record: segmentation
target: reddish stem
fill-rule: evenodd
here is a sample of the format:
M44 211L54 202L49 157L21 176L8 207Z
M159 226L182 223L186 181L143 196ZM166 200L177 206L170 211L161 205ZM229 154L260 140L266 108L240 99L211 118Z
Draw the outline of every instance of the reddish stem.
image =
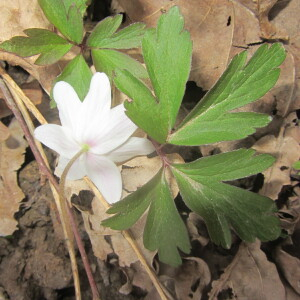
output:
M150 140L155 148L156 151L158 156L161 158L163 165L164 168L166 168L170 166L171 164L166 155L162 150L162 149L164 145L160 144L156 141L150 138Z

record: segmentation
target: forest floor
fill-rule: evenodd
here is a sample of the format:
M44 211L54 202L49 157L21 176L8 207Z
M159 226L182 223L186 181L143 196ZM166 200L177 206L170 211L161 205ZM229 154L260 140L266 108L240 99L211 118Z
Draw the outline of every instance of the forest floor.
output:
M215 6L207 1L133 1L121 0L117 1L93 1L87 16L87 27L115 12L122 12L126 17L126 23L144 21L150 26L154 26L160 14L172 5L178 5L185 17L185 23L192 36L194 49L192 71L180 113L182 118L190 111L221 74L232 56L246 48L252 54L262 42L282 41L287 52L287 57L281 68L281 76L275 87L263 98L250 106L250 110L270 114L274 119L267 127L259 130L253 135L243 140L193 148L187 150L169 146L167 153L179 153L185 161L191 161L201 157L250 146L262 153L270 153L278 159L268 172L230 183L242 188L262 194L274 200L278 206L283 234L278 240L264 243L258 241L250 244L243 242L232 232L232 246L229 250L215 245L210 241L203 219L188 209L179 195L175 200L178 209L187 226L192 244L190 255L182 254L184 264L175 268L159 262L157 253L143 249L147 261L154 269L159 279L175 300L230 300L300 300L300 201L299 176L292 166L300 157L300 132L299 128L300 90L299 86L300 70L300 5L298 0L282 1L262 1L261 11L257 10L256 2L244 0L229 1L221 0ZM0 229L10 233L0 237L0 300L75 300L71 265L59 219L49 184L41 175L37 164L13 115L0 98L0 196L4 203L0 209L0 219L10 219ZM156 300L160 298L149 276L123 236L119 233L99 228L106 210L98 204L84 181L76 184L68 183L68 195L74 207L73 211L102 300L135 300L139 299ZM32 62L0 51L1 65L32 100L49 122L59 123L57 110L49 107L50 98L41 87L47 90L57 71L53 69L35 68ZM122 175L124 179L124 190L132 190L148 180L158 169L158 160L154 158L142 158L147 165L145 169L135 168L141 164L139 158L122 165ZM7 13L16 10L28 21L17 20L16 27L8 24L0 30L0 43L20 33L43 14L40 10L24 10L7 3L0 3L0 17L8 21ZM76 250L83 300L93 299L77 247ZM53 170L56 163L56 154L47 149L47 156ZM134 236L141 243L141 221L133 229ZM26 0L25 8L38 1Z

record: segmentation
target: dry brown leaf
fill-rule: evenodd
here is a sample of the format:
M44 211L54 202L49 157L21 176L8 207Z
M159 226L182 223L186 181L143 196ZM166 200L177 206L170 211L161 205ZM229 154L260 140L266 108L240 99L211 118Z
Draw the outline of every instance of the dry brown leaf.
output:
M9 137L10 133L9 129L0 121L0 142L3 142L4 141Z
M226 268L224 272L218 280L212 283L213 288L211 290L209 299L212 300L217 299L217 296L221 291L229 289L231 290L235 299L260 300L285 300L285 289L280 279L275 265L268 260L264 252L260 248L260 241L255 243L249 244L242 243L232 263Z
M175 280L175 291L178 299L184 300L197 299L201 299L204 288L210 283L211 277L210 271L208 266L205 261L199 258L195 257L189 257L185 259L183 263L179 268L176 273Z
M16 120L14 118L9 125L9 130L10 136L5 140L0 143L0 214L1 218L0 225L0 235L4 236L13 234L12 233L16 230L17 222L14 218L14 214L18 211L20 202L24 197L23 191L19 188L17 180L17 174L16 172L20 167L24 161L24 153L27 146L27 143L23 137L23 133Z
M1 42L10 38L17 35L24 35L23 30L29 28L42 28L51 29L52 27L42 12L37 0L24 0L22 1L2 1L0 4L0 40Z
M138 157L131 160L127 162L122 165L123 191L123 197L135 191L146 183L158 172L162 165L161 160L158 156L153 158L142 157ZM166 176L171 188L172 195L175 198L179 191L176 182L175 178L167 170ZM184 161L179 154L173 153L175 154L167 154L168 159L173 163L184 163Z
M280 269L288 283L289 283L294 290L294 291L298 293L300 298L300 262L299 258L296 257L289 254L285 251L279 247L276 249L275 256L275 260L276 264Z
M293 288L288 285L285 285L286 295L286 300L299 300L299 294L297 294L294 290Z
M268 153L272 155L276 158L276 162L262 174L265 176L264 185L260 193L275 200L284 185L291 185L291 180L290 175L293 163L299 160L300 156L300 128L291 121L297 117L293 112L287 119L287 125L281 128L281 130L278 136L268 135L257 141L253 147L256 150L260 153Z
M173 295L174 299L182 300L201 299L204 290L210 282L211 278L209 267L205 261L197 257L186 257L180 267L176 268L166 265L162 267L159 273L160 281L164 283L170 294ZM144 300L161 300L156 290L153 287Z
M202 217L197 214L193 212L191 212L188 217L187 220L187 225L188 231L192 241L197 240L203 247L207 245L210 241L205 223Z
M279 101L281 100L282 102L279 109L286 110L285 117L291 112L296 110L300 108L300 84L299 80L300 74L300 40L299 36L300 28L300 20L299 16L300 12L300 4L299 0L292 0L290 1L279 1L277 6L271 11L270 16L274 25L278 28L281 28L287 32L289 37L289 43L285 47L288 52L290 62L289 64L288 71L286 71L284 76L293 76L293 80L285 83L283 90L280 95ZM285 109L285 102L287 107ZM285 89L286 93L283 93Z
M259 21L260 29L260 36L265 39L270 40L288 40L288 36L285 30L280 27L276 27L276 25L270 20L269 16L270 12L279 1L277 0L261 0L257 1L249 0L239 0L240 3L253 12Z
M33 80L33 81L26 83L28 82L25 83L20 86L23 91L28 98L36 105L40 104L42 100L43 94L42 90L37 80ZM7 117L5 116L13 115L11 111L7 106L4 100L4 96L1 90L0 91L0 118Z

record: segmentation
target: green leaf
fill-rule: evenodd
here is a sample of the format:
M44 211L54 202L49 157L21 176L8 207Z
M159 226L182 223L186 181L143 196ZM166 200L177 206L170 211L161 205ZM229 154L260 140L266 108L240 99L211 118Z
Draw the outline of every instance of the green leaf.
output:
M92 77L92 73L87 64L85 60L81 54L77 56L67 64L62 73L58 76L54 82L54 84L59 81L64 81L69 83L74 89L78 95L81 101L83 101L85 97L86 96L90 86L90 82ZM56 103L51 103L54 104Z
M112 17L108 17L99 22L95 28L94 28L87 41L87 45L91 47L97 47L97 45L101 43L102 40L108 38L114 34L121 24L122 20L122 15L117 15Z
M144 244L146 248L153 251L158 250L160 260L173 266L177 266L181 264L181 260L178 248L187 254L190 250L190 244L186 228L177 210L162 168L150 181L138 190L131 194L108 210L108 213L116 213L116 215L102 222L103 225L120 230L126 229L133 225L144 212L150 206L144 231Z
M75 1L53 0L38 0L41 7L45 15L52 24L68 39L78 44L80 44L83 38L83 34L84 30L82 16L82 5L84 1L74 0Z
M22 36L18 36L11 38L11 39L0 44L0 49L11 52L23 57L26 57L35 55L40 54L39 58L35 62L36 64L41 65L52 64L59 60L63 56L71 49L73 45L61 37L54 33L46 29L42 29L32 28L24 31L28 37Z
M261 127L267 125L271 120L268 116L260 114L240 112L229 112L235 109L243 106L256 100L261 97L275 85L280 73L278 66L284 61L286 55L283 47L278 43L273 45L269 48L266 44L260 47L246 65L247 52L243 52L235 56L224 73L214 86L195 107L178 128L170 137L168 141L170 143L180 145L198 145L230 140L240 139L255 132L255 128Z
M114 81L117 87L123 92L134 101L125 103L127 114L132 120L137 125L145 131L153 138L161 143L165 142L174 125L185 89L185 84L188 79L191 63L192 44L189 33L183 29L184 23L183 17L180 13L178 7L175 6L170 9L168 13L162 15L159 19L157 29L151 29L146 32L142 41L142 48L144 59L156 97L153 96L151 91L139 80L127 72L118 72Z
M138 47L141 45L141 40L144 34L145 24L141 23L136 23L129 26L115 33L117 29L120 25L122 20L122 15L117 15L115 16L106 18L97 25L89 37L87 41L88 46L98 48L128 49Z
M299 170L300 170L300 161L296 161L298 162L295 162L292 166L294 169Z
M88 0L63 0L64 3L66 8L68 8L72 6L74 3L77 8L80 11L82 18L86 10L87 6L87 4Z
M97 50L93 49L92 54L93 62L97 71L105 72L109 78L113 78L115 71L120 68L128 70L132 74L137 77L142 78L147 78L148 74L144 67L139 62L127 55L123 53L114 50L108 49L99 49Z
M190 163L173 165L172 170L179 186L180 192L186 205L201 216L207 225L208 231L213 242L226 248L229 248L231 244L231 233L230 231L231 225L240 238L248 242L253 242L257 237L263 241L272 240L276 239L280 234L279 219L273 215L276 210L274 202L269 198L226 184L222 182L252 175L262 171L272 165L275 159L272 156L264 154L254 156L255 151L251 149L242 149L235 151L202 158Z

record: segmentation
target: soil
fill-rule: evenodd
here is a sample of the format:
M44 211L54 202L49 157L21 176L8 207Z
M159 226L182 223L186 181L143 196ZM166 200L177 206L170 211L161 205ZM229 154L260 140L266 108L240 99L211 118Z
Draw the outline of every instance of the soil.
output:
M70 300L75 299L70 262L55 211L52 194L48 183L41 185L40 177L36 161L32 161L19 172L19 184L26 196L25 200L16 216L19 224L19 228L11 237L0 237L0 300ZM112 263L100 261L93 255L87 235L81 230L82 238L85 243L91 266L95 276L102 299L132 300L141 298L137 296L120 294L118 290L126 281L121 271L115 263L116 259L111 259ZM81 261L78 255L79 270L82 287L82 299L88 300L92 298L90 290ZM76 214L79 228L83 228L79 213Z

